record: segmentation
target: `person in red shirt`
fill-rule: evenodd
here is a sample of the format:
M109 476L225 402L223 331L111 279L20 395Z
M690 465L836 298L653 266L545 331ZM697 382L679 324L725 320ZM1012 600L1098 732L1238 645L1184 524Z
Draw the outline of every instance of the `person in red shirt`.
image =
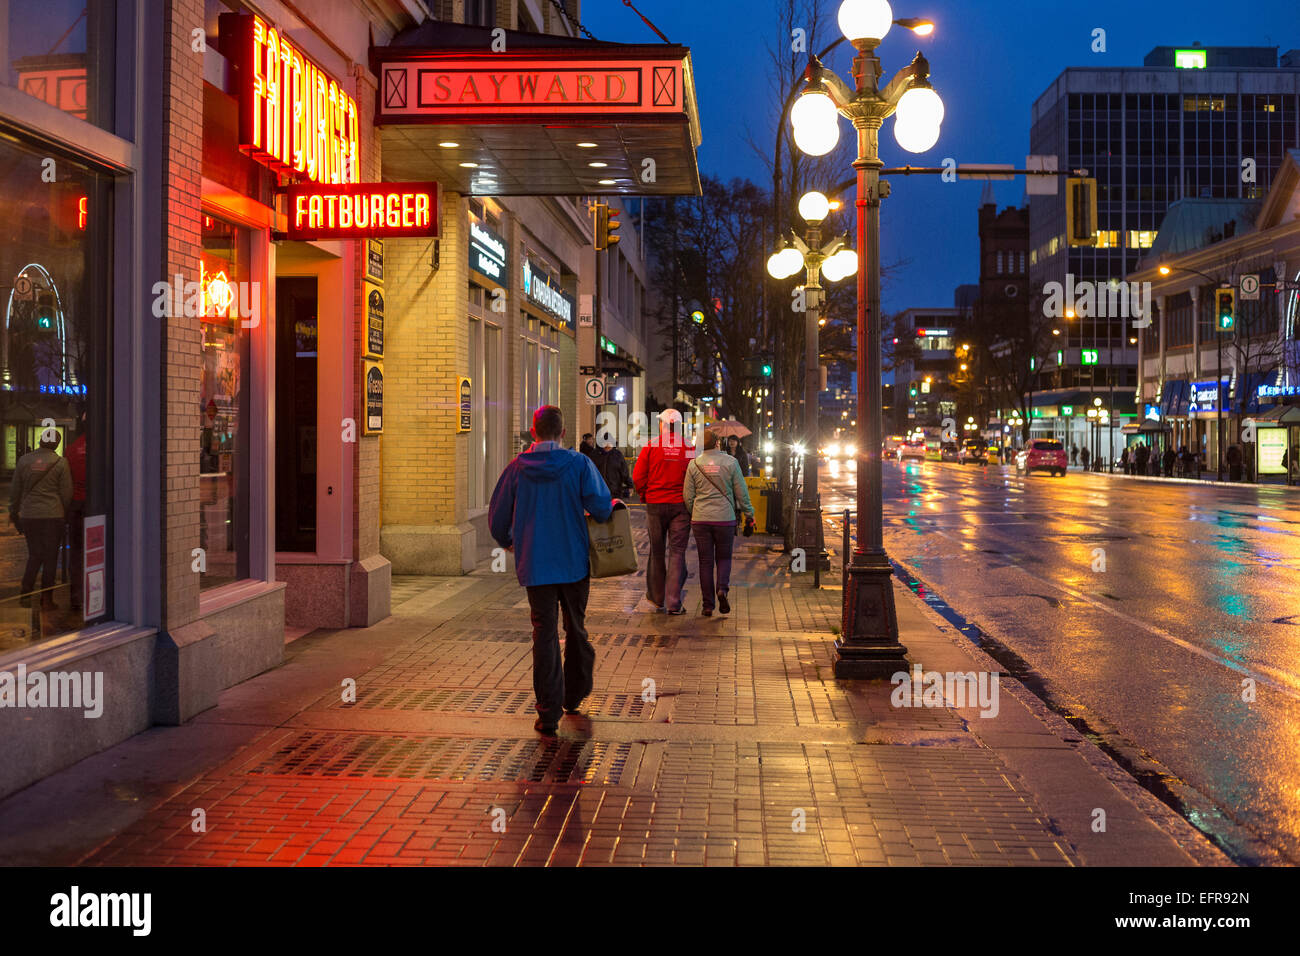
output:
M646 575L647 597L658 611L676 615L684 614L683 601L685 592L686 568L685 554L689 541L691 518L683 500L683 488L687 467L695 456L695 448L685 441L680 412L669 408L659 416L659 437L650 441L642 448L634 467L633 482L638 494L646 504L650 552Z

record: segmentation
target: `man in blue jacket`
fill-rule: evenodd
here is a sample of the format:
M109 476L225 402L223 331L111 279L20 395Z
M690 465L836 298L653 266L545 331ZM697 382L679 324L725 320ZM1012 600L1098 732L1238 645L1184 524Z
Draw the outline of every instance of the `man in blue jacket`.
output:
M592 692L595 655L584 625L590 584L589 541L585 512L601 523L610 519L613 509L610 493L593 462L584 454L563 448L559 443L565 432L560 408L545 405L535 412L531 431L535 443L505 468L491 498L489 520L491 536L503 547L515 550L517 578L527 591L533 628L533 682L539 716L534 729L549 736L557 733L561 710L576 714L581 701ZM566 638L563 666L561 670L556 605L563 615Z

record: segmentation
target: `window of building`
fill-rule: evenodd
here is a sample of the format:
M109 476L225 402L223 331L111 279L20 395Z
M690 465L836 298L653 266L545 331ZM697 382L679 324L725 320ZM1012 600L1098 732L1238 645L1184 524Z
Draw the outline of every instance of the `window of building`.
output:
M496 26L496 0L464 0L465 23L470 25L485 26Z
M113 127L113 79L116 42L117 0L43 0L39 3L0 3L0 42L3 46L5 69L0 75L0 81L34 98L107 130Z
M0 653L79 629L86 620L112 616L112 582L107 576L91 583L101 610L92 612L82 593L83 533L85 516L106 516L106 541L112 541L111 487L112 447L108 401L111 365L109 322L110 178L58 155L59 182L46 184L40 177L50 148L32 149L0 137L0 212L6 224L6 240L0 244L0 282L8 288L0 350L0 417L4 446L0 471L22 531L10 521L0 522Z
M200 572L200 588L207 589L240 580L249 576L249 332L240 316L239 296L248 296L250 287L250 237L248 231L206 214L203 221L200 283L204 294L201 324L202 373L200 387L201 440L199 458L200 538L206 569Z

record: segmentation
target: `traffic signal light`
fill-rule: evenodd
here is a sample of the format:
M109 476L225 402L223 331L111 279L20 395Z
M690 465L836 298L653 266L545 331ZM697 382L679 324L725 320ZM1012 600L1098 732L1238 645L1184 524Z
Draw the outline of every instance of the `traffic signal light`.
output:
M1216 327L1220 332L1233 331L1235 327L1235 288L1220 288L1215 290Z
M1097 224L1097 182L1095 178L1067 178L1066 183L1066 205L1067 239L1069 246L1094 246L1096 242Z
M760 371L763 378L770 379L773 373L773 368L772 364L765 362L761 367Z
M619 242L621 237L615 234L621 224L618 220L619 211L611 209L609 205L604 203L598 203L596 209L596 224L595 249L599 251L608 249Z

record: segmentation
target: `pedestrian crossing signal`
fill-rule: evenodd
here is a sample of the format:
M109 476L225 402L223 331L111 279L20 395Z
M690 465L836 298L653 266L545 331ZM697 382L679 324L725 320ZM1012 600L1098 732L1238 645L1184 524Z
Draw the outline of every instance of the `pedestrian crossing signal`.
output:
M1229 287L1216 289L1215 294L1215 304L1217 320L1217 327L1219 332L1233 331L1235 327L1235 289Z

